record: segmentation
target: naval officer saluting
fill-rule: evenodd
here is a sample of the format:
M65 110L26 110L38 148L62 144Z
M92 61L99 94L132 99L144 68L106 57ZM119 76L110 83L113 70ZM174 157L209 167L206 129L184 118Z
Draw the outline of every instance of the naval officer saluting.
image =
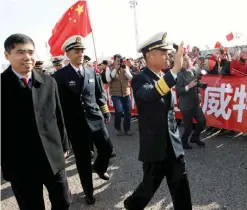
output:
M112 149L108 143L108 138L105 134L105 122L109 122L110 116L106 100L105 91L101 89L100 79L99 81L93 68L83 66L84 50L83 37L76 35L67 39L63 44L62 49L70 60L70 64L59 70L53 75L58 84L59 93L64 115L65 123L69 139L71 142L75 157L78 171L82 186L84 191L86 202L89 204L95 204L95 199L93 192L92 170L98 174L101 179L109 180L109 175L106 173ZM90 145L92 145L92 140L96 147L98 155L92 167L91 164L91 160Z
M166 68L165 64L168 58L168 50L172 50L172 45L169 45L166 40L166 33L161 32L155 35L140 46L139 52L143 53L144 58L147 66L143 68L142 72L133 77L131 82L133 90L134 97L137 107L139 119L140 149L139 156L139 160L143 162L143 180L133 194L124 201L125 208L128 210L143 210L152 198L166 175L167 182L173 202L175 210L192 210L190 191L187 176L185 169L184 152L175 119L171 89L176 83L177 72L181 70L183 59L183 42L179 47L175 57L175 64L173 68L164 75L161 70Z

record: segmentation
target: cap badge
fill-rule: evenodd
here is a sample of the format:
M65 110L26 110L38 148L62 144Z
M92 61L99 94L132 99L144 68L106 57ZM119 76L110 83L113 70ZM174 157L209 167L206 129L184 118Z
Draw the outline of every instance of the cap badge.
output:
M162 38L163 41L165 41L167 36L167 32L165 32Z
M76 42L79 43L81 42L81 37L76 37Z

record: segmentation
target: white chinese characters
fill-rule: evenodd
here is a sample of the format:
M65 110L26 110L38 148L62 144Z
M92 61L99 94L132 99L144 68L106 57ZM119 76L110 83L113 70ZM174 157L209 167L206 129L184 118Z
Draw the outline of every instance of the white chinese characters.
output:
M238 112L237 117L237 122L242 122L243 118L243 114L244 110L247 110L247 96L246 89L245 85L241 85L240 88L235 88L235 93L234 90L230 84L221 84L221 86L219 87L208 87L205 92L204 99L203 112L209 115L213 114L217 119L220 115L225 120L229 120L233 111L237 111ZM234 96L233 98L233 94L234 92Z
M243 111L247 110L247 93L245 91L245 85L241 85L239 89L238 86L235 91L235 94L233 100L235 102L239 101L238 102L238 104L234 104L233 106L233 110L237 110L238 112L237 118L237 122L242 122L243 116Z

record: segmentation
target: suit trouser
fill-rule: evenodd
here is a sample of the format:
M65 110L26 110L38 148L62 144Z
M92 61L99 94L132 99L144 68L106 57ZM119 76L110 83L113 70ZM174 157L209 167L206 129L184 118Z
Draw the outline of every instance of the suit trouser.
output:
M185 164L183 158L175 159L175 157L167 157L164 161L155 163L143 163L143 174L144 172L143 180L131 196L127 198L126 202L128 206L128 210L143 210L147 205L150 201L160 185L165 175L166 176L167 182L173 202L174 208L176 210L192 210L191 198L189 185L185 168Z
M107 142L112 150L113 150L113 145L111 141L106 127L102 129L105 129L101 132L104 132L104 135L107 140ZM94 151L94 147L93 140L91 143L90 149L93 153Z
M202 110L199 106L198 108L189 110L183 110L181 111L182 115L182 119L184 123L185 128L184 132L182 136L182 141L183 143L188 142L188 140L193 130L193 120L194 118L197 122L194 127L194 131L191 137L191 140L197 141L200 140L200 135L206 125L206 119Z
M45 173L45 178L43 179L34 176L28 180L26 176L24 179L17 178L19 180L11 181L11 186L13 190L15 196L20 209L21 210L45 210L45 206L43 196L43 183L47 189L49 194L49 198L52 206L52 210L69 210L70 204L72 203L72 199L68 184L65 170L64 169L60 171L55 175Z
M107 170L112 149L109 146L105 137L103 129L93 132L90 131L88 127L79 132L83 132L83 137L78 139L78 136L74 136L76 132L69 134L76 161L77 168L82 186L84 191L85 195L89 196L93 195L93 186L92 173L91 154L91 150L92 140L97 150L97 156L94 163L93 167L96 172L101 173L105 173Z

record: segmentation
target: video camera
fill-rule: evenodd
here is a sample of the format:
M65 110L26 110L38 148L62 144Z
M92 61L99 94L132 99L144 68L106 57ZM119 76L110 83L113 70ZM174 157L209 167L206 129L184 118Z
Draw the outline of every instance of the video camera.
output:
M126 69L125 58L122 58L121 56L120 61L120 68L125 69Z
M200 70L202 71L197 71L196 78L197 76L197 86L198 88L202 88L203 90L207 90L206 89L208 85L207 83L203 83L200 81L202 77L203 76L207 74L208 73L204 70Z

